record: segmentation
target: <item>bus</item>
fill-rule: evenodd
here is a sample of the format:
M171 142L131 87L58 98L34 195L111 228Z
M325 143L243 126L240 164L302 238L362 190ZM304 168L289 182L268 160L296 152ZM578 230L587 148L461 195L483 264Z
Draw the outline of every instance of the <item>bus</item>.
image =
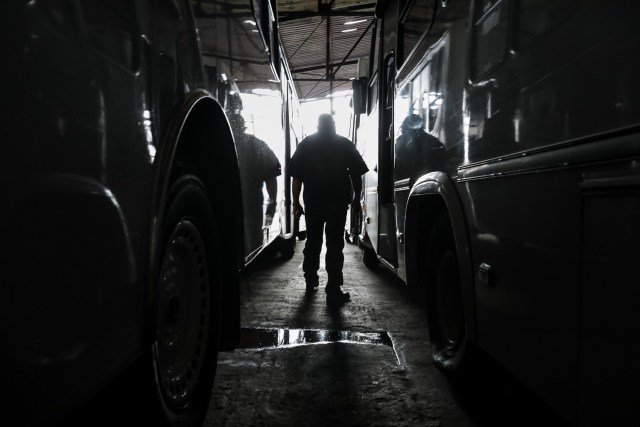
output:
M587 0L378 0L368 72L354 83L356 143L371 171L364 177L360 236L364 262L368 267L387 266L409 285L425 287L433 362L444 372L459 379L476 349L490 355L570 422L579 425L638 425L640 421L640 324L635 316L640 306L637 266L640 255L640 56L639 4L631 1L604 3Z
M193 9L200 38L203 67L208 78L210 93L215 93L227 115L236 144L242 186L245 262L248 263L266 247L271 245L288 259L293 255L297 222L292 212L290 182L287 178L286 168L290 157L302 135L302 126L299 114L299 103L282 45L279 39L276 2L272 0L242 0L222 2L193 1Z
M2 425L38 425L65 418L112 380L135 397L135 407L146 422L164 425L198 425L204 419L212 392L218 352L236 347L240 330L239 271L266 247L276 247L284 256L292 256L296 226L291 209L290 185L285 178L288 159L302 133L298 112L298 103L277 30L276 2L269 0L160 0L156 1L92 0L40 1L11 1L2 6L3 62L2 72L3 102L0 227L4 243L0 249L3 277L0 283L0 337L3 343L0 374L7 393L0 404Z

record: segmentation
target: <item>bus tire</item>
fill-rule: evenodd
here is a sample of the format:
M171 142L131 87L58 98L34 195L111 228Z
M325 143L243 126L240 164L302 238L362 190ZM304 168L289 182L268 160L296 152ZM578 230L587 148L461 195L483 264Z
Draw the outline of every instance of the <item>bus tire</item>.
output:
M469 349L467 341L467 327L464 315L461 283L456 249L450 219L444 212L435 222L430 234L426 261L427 271L427 318L433 361L438 368L452 379L462 381L467 363Z
M159 425L174 426L201 425L205 417L211 397L216 370L220 330L220 296L222 273L219 263L220 255L220 244L214 214L203 183L192 175L185 175L175 181L168 194L168 202L164 217L160 247L162 260L155 285L152 312L152 326L149 354L152 370L152 384L154 389L153 410Z
M363 247L362 252L362 260L365 266L370 270L374 270L378 268L380 261L377 256L376 252L372 249L367 247Z

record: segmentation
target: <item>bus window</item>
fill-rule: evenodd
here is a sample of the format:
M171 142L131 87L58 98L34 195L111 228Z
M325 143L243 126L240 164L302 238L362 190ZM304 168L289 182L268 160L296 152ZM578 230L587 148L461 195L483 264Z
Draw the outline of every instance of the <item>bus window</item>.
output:
M399 44L400 52L399 64L403 63L417 44L421 38L429 29L434 18L436 8L434 0L415 0L408 10L405 13L401 21L400 36L401 40Z
M409 133L407 131L407 124L411 119L412 114L411 107L411 102L412 84L409 82L399 89L395 102L394 110L395 144L395 163L394 172L396 181L409 177L406 165L408 160L406 154L408 152L407 147L410 141Z
M503 62L506 53L508 42L508 36L509 2L502 0L478 0L476 3L476 17L474 27L474 67L473 71L476 80L494 69Z
M380 95L382 97L381 101L382 115L380 121L380 131L383 132L379 136L379 161L378 165L379 183L378 187L380 203L389 204L392 196L393 182L393 116L393 112L395 93L395 59L393 54L388 54L384 61L383 73L381 80L384 86Z
M386 92L385 101L385 109L391 109L393 106L394 97L395 93L394 91L395 83L395 58L391 55L386 62L386 70L385 77L386 75L385 84L385 94Z
M394 135L397 136L401 134L402 128L402 123L404 118L412 113L412 105L411 101L412 87L413 86L410 81L399 90L398 96L396 96L394 108ZM419 87L419 84L414 86Z
M367 111L369 115L373 111L374 107L377 103L378 97L378 82L377 75L374 75L370 81L368 92L369 90L367 105Z
M414 114L421 115L421 107L420 103L421 97L420 98L421 84L421 80L419 77L414 79L412 83L411 104L411 113Z
M279 80L281 71L280 45L277 27L276 3L272 0L252 0L251 5L256 27L262 38L265 48L269 53L273 73L275 79Z
M277 10L277 6L275 0L270 0L268 8L269 12L269 20L270 54L271 62L276 78L280 78L281 70L280 43L278 31Z
M426 77L423 81L423 93L422 100L423 116L426 122L426 130L431 133L436 132L436 124L441 111L444 100L444 92L442 74L441 69L443 65L442 60L443 55L440 49L433 57L427 67L427 72L422 74Z
M516 16L517 27L516 38L516 44L518 48L525 48L543 36L564 23L567 19L573 15L578 5L578 0L520 0L517 5Z
M82 1L82 13L91 45L112 60L132 71L137 67L134 50L136 37L135 32L135 22L133 8L134 3L126 0L110 1L101 0L95 1Z
M251 3L253 14L258 31L262 37L265 49L269 49L270 45L269 32L269 19L267 3L262 0L252 0Z
M379 64L379 56L381 37L381 33L382 27L381 22L377 19L374 30L372 34L371 51L370 57L372 60L370 63L370 71L369 75L373 76L377 73Z
M377 78L380 44L380 38L382 25L380 25L380 21L376 21L375 28L372 34L371 51L370 58L374 59L369 63L370 69L370 76L367 101L367 113L370 114L377 102L378 98L378 82Z

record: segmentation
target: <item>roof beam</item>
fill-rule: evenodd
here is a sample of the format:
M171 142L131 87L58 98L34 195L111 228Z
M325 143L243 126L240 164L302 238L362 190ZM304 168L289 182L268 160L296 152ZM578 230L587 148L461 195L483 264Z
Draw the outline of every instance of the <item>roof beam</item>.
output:
M336 9L327 8L327 4L321 5L319 2L317 11L301 11L279 12L279 21L283 22L311 17L331 17L347 16L362 17L373 17L374 13L375 3L367 3ZM330 3L328 5L330 6L334 3Z
M290 61L300 49L309 39L322 24L325 18L322 18L322 19L319 23L314 29L305 39L289 58L288 59L287 57L288 61Z
M290 70L292 74L298 73L302 73L310 71L326 70L327 66L326 63L322 65L303 67ZM349 60L330 64L331 67L335 67L340 66L357 64L358 60L354 59L355 60Z
M307 12L292 12L279 14L279 22L286 22L301 19L312 17L374 17L373 11L349 11L341 12L337 11L325 12L309 11Z
M372 20L368 25L364 32L361 33L361 34L355 43L350 49L346 55L343 60L333 71L334 74L338 72L338 71L346 62L355 49L359 44L366 34L368 33L372 26L374 21Z
M332 81L345 82L350 81L353 79L341 78L335 78L331 80L326 78L315 78L317 79L309 78L293 78L293 81L308 82L327 82Z

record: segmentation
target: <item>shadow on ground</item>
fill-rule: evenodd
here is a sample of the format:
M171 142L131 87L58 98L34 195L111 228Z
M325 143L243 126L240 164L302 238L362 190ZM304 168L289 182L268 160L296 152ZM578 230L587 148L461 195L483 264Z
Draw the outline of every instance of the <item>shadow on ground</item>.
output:
M243 324L249 331L257 328L344 331L388 333L394 346L338 342L285 346L281 348L247 348L220 354L215 389L205 426L429 426L465 427L470 426L560 426L567 425L548 406L482 352L478 352L472 373L467 381L454 387L432 364L427 332L424 297L419 289L408 288L387 269L366 270L360 260L359 250L348 244L345 249L345 287L352 293L352 301L339 308L327 308L322 287L312 295L305 293L301 270L303 244L299 244L291 261L275 256L260 256L243 273L242 304ZM120 379L116 380L60 425L148 425L144 420L130 419L127 408L135 407L138 396L129 396Z

